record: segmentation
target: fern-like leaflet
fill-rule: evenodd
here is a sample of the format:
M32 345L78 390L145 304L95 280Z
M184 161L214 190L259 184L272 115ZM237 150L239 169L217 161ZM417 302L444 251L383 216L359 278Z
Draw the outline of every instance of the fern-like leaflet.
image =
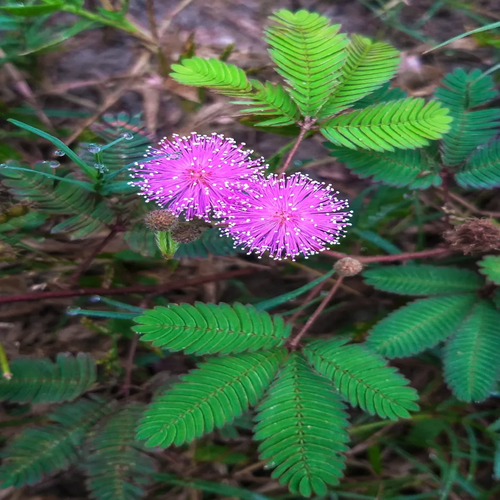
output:
M58 354L55 364L47 359L40 359L20 358L13 361L11 365L11 370L13 375L11 379L0 378L0 400L7 400L18 403L39 403L60 402L74 399L90 388L96 379L96 370L95 363L89 355L81 353L74 357L67 354Z
M384 43L377 43L358 35L354 35L347 48L347 59L341 70L340 82L329 97L329 101L321 111L321 117L327 117L332 116L349 107L354 103L378 89L395 75L400 61L399 52L393 47Z
M92 497L98 500L138 500L144 496L146 486L153 480L152 475L155 469L153 460L142 452L140 443L135 440L135 430L139 419L144 409L143 405L136 403L131 403L119 409L99 423L91 434L91 438L87 447L87 456L83 466L88 476L87 485Z
M481 401L487 398L500 374L497 363L492 360L499 348L498 336L494 333L498 328L500 314L491 301L480 298L481 278L468 270L423 265L419 266L393 266L365 271L366 281L381 290L410 295L437 295L429 298L417 300L398 309L377 323L368 334L367 346L382 355L390 358L411 356L435 346L440 342L445 341L443 361L446 381L457 398L466 401Z
M35 484L46 474L50 474L66 468L70 465L76 463L80 457L80 447L83 443L90 428L109 411L109 406L103 401L98 399L88 400L83 399L79 402L63 405L47 417L54 423L38 428L27 429L13 440L1 454L6 459L0 469L0 487L5 488L12 486L16 487L28 484Z
M179 446L223 426L245 412L251 406L255 405L262 396L277 372L285 351L273 349L264 353L250 353L221 358L212 358L184 377L181 382L163 393L150 404L138 429L138 438L146 441L146 445L166 447L172 444Z
M334 485L338 483L344 467L344 458L342 454L347 448L348 435L345 429L347 425L347 415L344 409L344 405L328 380L314 372L300 354L294 352L284 364L264 399L257 408L255 439L262 441L259 448L261 458L269 461L269 465L275 468L271 476L279 479L280 484L288 484L291 492L308 497L313 493L324 496L327 492L327 485Z
M340 74L340 70L345 61L346 54L345 49L348 43L344 34L338 34L341 25L330 25L328 19L320 15L302 10L294 14L286 10L280 10L270 17L276 24L266 30L266 40L271 47L270 54L277 67L277 72L287 81L291 88L290 92L299 109L304 116L313 117L317 115L337 85Z
M157 307L134 320L141 324L133 329L143 335L142 340L149 341L154 345L163 347L173 351L183 350L187 353L206 354L226 354L258 350L264 347L269 348L278 347L284 343L290 332L290 328L285 326L281 317L271 316L265 312L259 311L251 306L246 306L236 303L232 306L222 303L217 305L198 302L193 305L186 304L174 305L167 307Z
M487 142L496 134L496 129L500 123L497 109L473 110L477 107L481 106L491 101L498 94L493 89L493 81L491 77L482 77L481 70L474 70L467 74L463 69L458 69L453 73L448 75L442 80L443 87L438 88L434 96L450 109L454 121L450 131L442 138L442 152L444 164L450 166L455 166L464 161L475 148Z
M500 338L498 334L498 329L500 322L500 312L488 301L480 301L475 306L455 334L447 344L444 353L444 372L446 381L458 398L465 401L482 401L489 396L500 376L500 365L498 361L498 354L500 350Z
M382 358L359 345L346 345L347 339L320 340L308 345L304 352L310 362L319 373L332 380L339 392L352 404L359 407L369 413L392 419L410 417L409 411L418 410L418 406L415 402L418 398L416 391L407 386L408 382L391 367L387 366L386 362Z

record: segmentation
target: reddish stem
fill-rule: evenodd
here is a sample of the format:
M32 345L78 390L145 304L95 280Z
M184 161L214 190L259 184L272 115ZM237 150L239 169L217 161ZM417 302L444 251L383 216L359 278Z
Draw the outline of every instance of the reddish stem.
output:
M291 340L288 345L291 350L296 350L301 340L315 321L325 308L331 300L339 288L343 281L344 277L340 276L337 280L328 294L323 300L317 308L297 335L293 338Z
M99 295L119 295L130 294L153 293L164 293L176 289L180 289L189 286L195 286L210 282L234 278L258 272L255 268L245 268L231 271L203 276L176 283L174 279L167 284L149 285L138 285L113 288L83 288L72 290L63 290L44 292L39 292L8 296L0 297L0 304L34 301L82 296Z
M314 287L309 293L303 301L302 305L304 305L308 303L312 300L320 293L322 289L325 284L325 280ZM299 309L291 316L287 323L292 324L293 324L300 315L302 313L302 309Z
M307 132L311 129L315 122L315 120L308 117L306 117L303 124L301 126L301 130L297 139L295 143L289 153L284 163L278 172L277 172L280 177L284 176L283 175L290 165L300 145L304 139Z
M330 250L326 250L322 253L340 259L347 257L355 259L362 263L394 262L420 258L439 257L443 257L452 253L452 250L447 248L439 247L434 249L426 250L419 252L411 252L392 255L374 256L367 256L367 257L356 255L350 255Z

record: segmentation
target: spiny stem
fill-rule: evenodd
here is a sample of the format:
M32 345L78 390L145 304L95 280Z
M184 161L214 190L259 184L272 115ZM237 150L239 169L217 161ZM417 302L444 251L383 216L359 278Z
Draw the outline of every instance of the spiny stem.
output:
M250 274L254 274L259 271L252 267L203 276L182 282L177 282L173 280L167 284L149 285L140 285L112 288L83 288L71 290L61 290L45 292L39 292L8 296L0 296L0 304L23 302L38 301L49 299L67 298L80 296L103 295L147 294L152 293L164 293L172 290L179 289L189 286L197 286L205 283L230 279Z
M290 151L284 163L278 172L277 172L281 178L290 165L300 145L304 139L307 133L313 126L316 120L308 117L305 117L303 124L301 126L301 130L294 145Z
M289 343L289 348L292 350L296 350L301 340L315 321L325 308L334 296L337 291L342 283L344 278L342 275L337 280L328 294L323 300L314 312L300 331Z
M12 376L5 351L2 344L0 342L0 368L2 372L2 376L7 380L11 380Z
M356 255L350 255L330 250L326 250L322 253L339 259L347 257L350 257L357 260L362 263L394 262L403 261L413 259L435 257L443 257L453 253L449 248L439 247L438 248L417 252L402 253L393 255L373 256L367 256L367 257Z
M76 286L82 274L88 269L94 260L105 247L115 236L119 232L120 228L117 226L112 227L110 232L94 249L91 253L78 267L72 275L69 280L69 281L72 286Z

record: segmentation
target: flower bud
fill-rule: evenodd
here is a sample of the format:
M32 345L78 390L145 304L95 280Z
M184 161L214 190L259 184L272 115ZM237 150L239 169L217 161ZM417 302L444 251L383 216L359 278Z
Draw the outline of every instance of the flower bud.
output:
M174 229L178 224L178 219L176 215L170 211L166 210L156 210L152 211L145 215L144 219L144 223L150 230L155 231L168 231Z
M339 276L344 277L349 277L354 276L361 272L363 268L363 266L361 262L353 258L349 257L345 257L337 261L333 266L335 271Z
M179 224L176 228L172 230L171 234L174 241L184 244L194 242L200 237L203 232L197 224L193 224L189 222Z

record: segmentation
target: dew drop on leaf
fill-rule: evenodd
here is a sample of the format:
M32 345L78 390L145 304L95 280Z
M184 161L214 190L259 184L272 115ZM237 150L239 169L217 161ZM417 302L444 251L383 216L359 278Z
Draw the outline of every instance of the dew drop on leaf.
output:
M105 173L109 172L108 168L103 164L101 163L95 163L94 166L98 171L100 173Z
M131 140L135 137L134 136L133 134L129 132L126 132L121 135L127 140Z
M53 161L49 161L48 164L49 167L54 169L60 166L60 162L55 160L51 160Z
M61 157L65 156L66 153L64 151L60 150L56 150L54 153L56 156Z
M89 144L87 149L88 149L89 152L95 154L95 153L99 153L101 151L101 147L99 145L92 143L90 144Z

